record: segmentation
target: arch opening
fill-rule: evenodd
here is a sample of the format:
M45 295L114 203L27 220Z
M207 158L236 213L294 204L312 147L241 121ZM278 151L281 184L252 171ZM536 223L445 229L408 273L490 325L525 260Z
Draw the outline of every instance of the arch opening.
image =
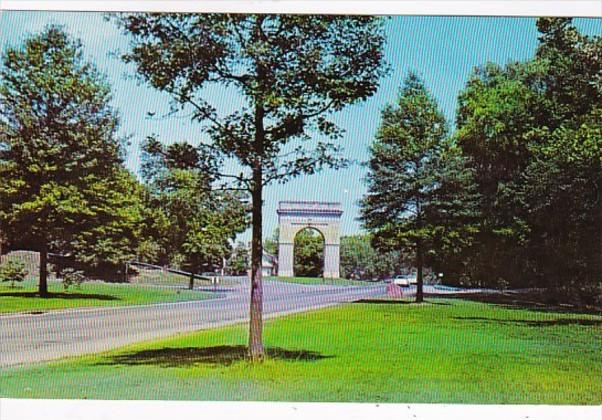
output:
M318 229L311 227L306 227L298 231L295 235L293 249L293 275L297 277L324 277L324 262L325 239L323 233Z

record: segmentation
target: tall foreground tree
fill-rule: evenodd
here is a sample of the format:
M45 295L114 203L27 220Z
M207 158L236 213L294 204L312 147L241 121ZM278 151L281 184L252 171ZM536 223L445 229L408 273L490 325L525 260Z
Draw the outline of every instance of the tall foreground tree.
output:
M417 272L417 285L416 302L423 302L423 271L425 260L443 249L442 243L451 242L456 246L463 240L469 239L473 229L469 222L472 209L471 174L464 169L461 158L446 138L447 133L446 122L435 101L419 78L411 73L406 79L400 93L397 106L387 106L383 111L381 124L371 148L371 156L367 178L368 192L361 202L361 218L366 228L373 232L375 244L381 249L409 249L414 252Z
M383 64L383 25L381 19L369 17L259 15L128 14L116 16L117 21L131 40L131 51L124 56L125 60L136 65L140 78L155 88L171 95L174 111L186 110L191 112L192 121L200 123L206 136L197 148L199 158L189 163L213 177L213 187L242 189L249 192L252 198L252 238L249 354L252 359L261 359L264 354L262 339L262 203L264 186L274 182L282 183L301 174L312 174L325 166L336 167L344 164L333 141L341 138L343 132L327 118L328 114L369 97L374 93L385 70ZM227 112L223 99L208 96L207 86L220 86L223 92L234 92L242 103L235 111ZM226 163L235 162L239 168L228 172Z
M49 251L70 248L76 234L91 229L98 219L108 220L114 211L110 203L99 203L99 190L110 188L106 181L120 164L120 142L117 136L118 118L110 103L110 88L94 67L83 61L81 44L69 38L60 27L49 26L45 31L26 40L21 48L8 48L2 58L0 73L0 229L9 239L11 245L40 252L39 294L47 297L47 256Z

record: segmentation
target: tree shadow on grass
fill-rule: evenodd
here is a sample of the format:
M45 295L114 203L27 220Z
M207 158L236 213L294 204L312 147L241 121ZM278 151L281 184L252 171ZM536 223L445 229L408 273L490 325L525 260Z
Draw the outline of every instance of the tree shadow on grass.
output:
M236 362L247 360L247 347L242 345L203 347L165 348L146 350L116 355L98 364L101 365L120 365L137 366L142 365L166 367L184 367L202 364L216 366L228 366ZM274 347L267 347L266 352L267 358L272 360L305 361L314 361L334 357L307 350L290 350Z
M435 297L449 299L457 299L497 305L507 309L521 309L538 312L550 312L572 314L589 314L600 315L601 311L600 308L581 308L569 305L564 305L545 302L544 297L540 294L529 292L500 292L498 293L456 293L441 295L427 295L427 297Z
M54 293L49 293L47 297L43 298L40 296L38 292L0 292L0 297L20 297L29 298L52 299L80 299L97 300L106 301L121 300L121 298L110 295L99 294L77 293L58 292Z
M568 318L544 320L533 320L511 319L504 319L480 317L454 317L453 319L464 321L475 321L487 323L494 323L502 325L506 325L538 327L565 326L573 325L588 326L597 326L602 325L602 320L589 319L585 318Z
M352 302L355 303L376 304L391 305L395 305L395 304L399 305L416 304L415 300L407 300L385 299L362 299ZM425 300L423 303L428 304L447 306L451 305L450 303Z

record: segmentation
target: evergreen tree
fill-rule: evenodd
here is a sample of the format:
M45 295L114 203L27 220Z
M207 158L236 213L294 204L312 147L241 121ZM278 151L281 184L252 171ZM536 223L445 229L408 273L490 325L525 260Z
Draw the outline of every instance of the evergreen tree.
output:
M83 60L81 43L69 38L60 27L49 26L41 33L26 40L20 48L8 48L3 55L0 73L0 230L8 237L11 246L40 252L39 294L47 297L47 269L48 251L63 252L72 250L76 236L97 227L98 220L113 220L115 200L103 202L103 198L112 195L108 190L113 186L109 180L120 170L120 140L117 136L118 117L110 105L110 88L93 66Z
M411 73L406 79L400 93L396 106L387 105L382 114L382 122L370 151L369 172L367 178L368 192L361 202L361 218L365 227L373 233L375 245L381 249L409 249L414 253L417 272L417 285L416 302L423 302L423 274L426 258L435 259L445 243L448 248L459 245L474 233L474 226L469 222L472 215L472 186L471 174L465 170L461 155L455 153L453 145L447 139L446 122L436 103L420 79Z

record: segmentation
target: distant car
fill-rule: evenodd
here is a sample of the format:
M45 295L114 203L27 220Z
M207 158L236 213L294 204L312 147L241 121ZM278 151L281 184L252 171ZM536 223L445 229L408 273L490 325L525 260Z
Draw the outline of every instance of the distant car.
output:
M392 280L393 284L403 287L409 287L410 285L410 278L409 280L408 276L402 275L398 275Z

